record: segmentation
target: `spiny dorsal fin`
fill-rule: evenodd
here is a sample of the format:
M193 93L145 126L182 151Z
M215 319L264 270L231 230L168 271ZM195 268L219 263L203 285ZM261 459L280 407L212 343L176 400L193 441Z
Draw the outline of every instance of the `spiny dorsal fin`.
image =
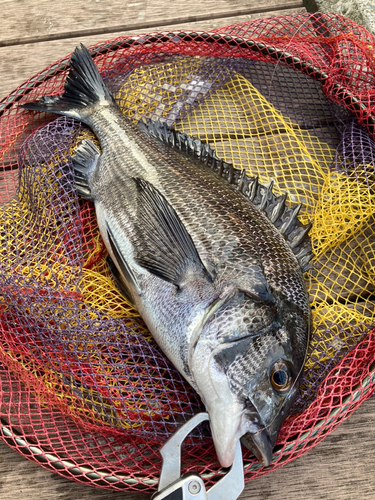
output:
M137 240L139 251L136 259L139 264L153 274L164 280L174 284L180 288L193 276L203 276L209 281L213 281L202 262L195 246L189 234L173 208L159 191L150 183L140 178L134 178L138 191L138 197L137 212L143 229L138 236Z
M214 149L197 139L190 137L183 133L168 128L165 122L148 120L139 122L138 127L148 135L201 161L230 183L232 187L238 190L243 194L260 210L266 214L268 218L283 235L299 262L303 273L309 269L309 262L313 256L310 239L308 233L312 224L304 225L298 220L298 213L301 207L300 205L290 208L286 204L286 195L275 196L272 191L274 181L270 181L269 185L264 185L259 182L258 177L249 177L243 169L237 169L233 165L218 158Z

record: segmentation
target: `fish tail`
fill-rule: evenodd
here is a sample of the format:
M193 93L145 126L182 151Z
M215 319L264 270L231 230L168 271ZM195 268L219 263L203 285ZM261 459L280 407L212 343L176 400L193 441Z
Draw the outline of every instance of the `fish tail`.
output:
M71 57L70 64L70 70L65 82L64 89L64 93L58 96L44 96L35 101L23 104L22 107L29 110L51 112L79 119L85 121L85 116L89 114L93 106L99 105L110 105L114 102L113 98L105 84L87 48L82 44L76 48Z

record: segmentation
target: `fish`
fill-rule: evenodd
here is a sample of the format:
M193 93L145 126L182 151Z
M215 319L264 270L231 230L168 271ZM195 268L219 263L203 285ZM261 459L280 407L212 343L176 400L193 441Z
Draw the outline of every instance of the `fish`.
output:
M239 440L248 447L264 466L269 465L280 428L297 396L310 333L310 306L303 276L311 256L311 245L308 235L311 224L305 226L297 219L300 206L288 207L285 195L274 195L271 181L265 186L258 179L222 160L209 145L175 130L158 121L146 120L135 124L123 114L104 82L87 48L81 45L72 54L63 94L42 97L22 105L26 110L52 112L76 119L89 126L99 140L100 148L87 138L80 142L72 157L76 188L80 196L94 203L100 232L109 254L109 264L117 285L127 299L139 312L163 352L201 397L208 413L214 446L221 466L229 467L233 462Z

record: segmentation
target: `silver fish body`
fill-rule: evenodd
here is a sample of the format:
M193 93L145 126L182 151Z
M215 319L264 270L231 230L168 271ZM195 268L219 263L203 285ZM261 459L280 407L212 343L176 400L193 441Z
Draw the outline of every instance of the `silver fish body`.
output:
M298 382L308 342L310 317L309 304L299 263L282 235L264 214L241 193L203 162L151 137L127 120L107 90L87 50L81 47L73 54L64 94L25 105L28 109L51 111L74 117L89 125L99 139L101 152L88 140L83 141L74 157L77 189L81 195L94 201L100 231L114 265L114 273L123 292L138 310L161 348L179 371L200 395L210 416L211 429L219 461L224 466L230 466L233 461L238 440L242 439L266 465L270 462L278 431L298 391Z

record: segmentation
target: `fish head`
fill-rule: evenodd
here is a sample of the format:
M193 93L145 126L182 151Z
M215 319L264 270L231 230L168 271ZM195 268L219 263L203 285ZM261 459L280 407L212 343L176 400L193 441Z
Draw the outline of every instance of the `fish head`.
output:
M208 319L195 346L191 361L192 372L199 392L209 413L211 430L218 458L222 466L227 467L233 463L238 440L248 447L266 467L272 461L272 450L275 444L279 430L298 392L300 374L303 366L308 339L309 323L309 314L285 300L263 301L239 290Z

